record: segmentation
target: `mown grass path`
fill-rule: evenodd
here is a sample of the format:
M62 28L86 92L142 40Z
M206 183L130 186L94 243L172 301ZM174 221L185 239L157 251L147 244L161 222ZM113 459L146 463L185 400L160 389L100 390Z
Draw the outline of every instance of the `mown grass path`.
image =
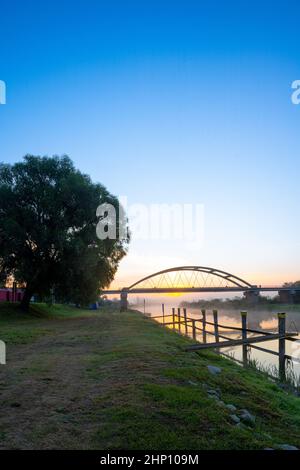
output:
M209 449L260 449L286 443L300 446L300 399L283 391L258 372L244 370L235 364L212 353L185 353L182 349L190 340L162 327L135 312L121 313L110 311L89 312L65 307L36 308L34 316L23 317L21 313L5 305L0 308L0 339L7 341L7 365L0 367L0 449L144 449L149 450L172 449L194 450ZM207 388L217 389L223 401L240 409L245 408L256 416L255 427L239 427L234 424L227 409L208 396ZM222 372L214 377L207 371L208 363L222 368Z

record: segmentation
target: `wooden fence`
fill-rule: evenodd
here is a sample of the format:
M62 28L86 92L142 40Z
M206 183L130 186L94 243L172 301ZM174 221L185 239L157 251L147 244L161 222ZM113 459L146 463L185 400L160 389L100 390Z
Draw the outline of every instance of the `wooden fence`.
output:
M280 380L285 380L286 376L286 359L300 362L298 359L286 354L286 341L297 341L298 332L286 332L286 313L277 313L278 321L278 331L275 333L254 329L247 328L247 311L241 311L241 327L220 324L218 321L218 311L213 309L213 323L207 320L205 308L201 310L202 318L198 319L188 317L186 308L176 308L172 308L172 314L165 314L165 307L163 303L162 308L162 315L150 317L158 321L166 327L170 327L182 334L190 336L197 342L185 348L187 352L213 349L218 352L223 348L238 346L242 345L242 363L246 366L249 361L249 347L263 352L278 356L278 368ZM272 351L256 344L272 340L278 340L278 352ZM227 329L233 331L241 332L241 338L237 339L232 339L220 333L220 329ZM207 341L207 335L214 335L214 341L210 342ZM202 342L198 342L198 337L197 332L201 332L202 336ZM212 326L214 331L209 331L207 326ZM249 337L249 333L256 335Z

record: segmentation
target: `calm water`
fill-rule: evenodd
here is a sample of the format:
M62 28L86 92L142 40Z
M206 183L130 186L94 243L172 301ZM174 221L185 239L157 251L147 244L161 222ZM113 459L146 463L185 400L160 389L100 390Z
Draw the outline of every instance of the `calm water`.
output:
M247 319L248 323L248 328L257 329L272 332L277 332L278 326L277 313L258 309L254 307L249 307ZM250 351L250 359L258 360L260 368L267 368L275 376L277 372L278 360L276 356L251 348ZM220 324L237 327L241 327L241 320L240 311L218 310L218 320ZM287 312L287 318L286 325L287 331L294 332L300 332L300 307L299 311ZM300 361L300 335L297 336L298 342L286 341L286 354L296 357ZM145 309L147 314L154 316L162 314L162 308L161 304L147 302ZM222 348L223 353L233 355L236 360L242 360L242 346L228 348ZM257 344L259 346L273 351L278 352L278 339ZM219 328L219 333L234 339L240 338L241 334L237 331ZM187 308L187 315L192 318L201 319L202 315L199 309ZM293 361L288 367L292 369L296 376L300 379L300 362ZM181 301L175 302L165 303L165 315L171 314L172 307L177 307ZM212 310L207 310L206 316L207 320L213 322ZM143 303L141 302L134 306L137 310L143 311ZM214 336L207 334L207 342L214 342ZM197 339L202 343L202 332L197 332ZM213 332L213 325L207 325L207 331ZM191 328L188 333L191 334ZM181 330L184 331L184 326Z

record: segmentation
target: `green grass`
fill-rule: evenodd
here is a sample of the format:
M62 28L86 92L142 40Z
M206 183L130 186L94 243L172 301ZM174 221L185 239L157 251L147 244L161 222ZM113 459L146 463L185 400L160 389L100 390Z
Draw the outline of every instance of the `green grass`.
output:
M184 352L184 348L191 340L163 327L135 312L120 313L109 310L92 311L60 306L37 305L25 316L15 306L1 304L0 309L0 339L7 341L7 366L0 366L1 411L0 416L0 448L51 449L134 449L157 450L175 449L190 450L213 449L261 449L287 443L300 447L300 399L281 389L262 374L251 369L244 369L233 362L211 352L198 354ZM254 427L239 428L232 423L229 411L207 395L207 388L218 390L224 402L248 410L257 417ZM221 367L221 374L212 376L206 366L210 364Z
M31 306L30 312L26 313L20 310L19 304L4 303L0 303L0 335L2 340L10 344L23 344L30 343L36 339L44 335L53 333L54 329L51 326L51 320L88 317L95 315L93 311L87 310L75 309L68 306L56 305L50 307L44 304L36 304Z

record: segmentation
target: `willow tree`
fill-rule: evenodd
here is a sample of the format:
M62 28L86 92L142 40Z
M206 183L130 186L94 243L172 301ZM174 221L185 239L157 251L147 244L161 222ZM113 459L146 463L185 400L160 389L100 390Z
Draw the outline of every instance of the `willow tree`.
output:
M109 285L115 274L119 263L126 253L129 237L99 240L96 235L97 218L96 213L97 207L104 202L114 205L118 216L119 211L118 200L101 184L94 184L90 178L75 168L69 157L43 157L27 155L23 161L12 165L0 164L0 279L14 278L19 284L25 285L25 292L20 306L27 311L32 296L36 294L42 297L48 296L54 290L56 296L62 300L85 304L96 299L100 289Z

